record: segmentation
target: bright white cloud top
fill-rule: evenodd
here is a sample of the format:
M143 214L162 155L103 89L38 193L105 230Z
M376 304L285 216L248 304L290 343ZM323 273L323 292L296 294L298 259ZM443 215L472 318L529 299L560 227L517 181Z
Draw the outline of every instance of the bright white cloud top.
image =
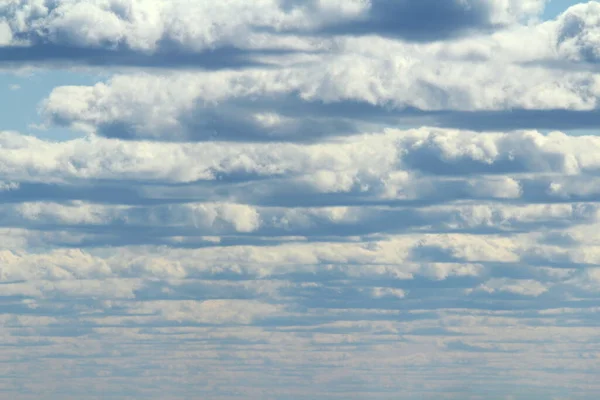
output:
M593 1L568 8L553 20L543 21L544 0L262 0L258 1L150 0L5 0L0 3L0 70L12 79L1 94L9 102L27 92L26 76L51 76L57 71L87 75L92 83L56 84L48 94L26 105L38 111L42 126L16 132L0 127L0 396L12 399L379 399L592 400L600 391L600 348L598 337L600 298L600 127L600 2ZM54 141L51 131L68 130L75 139Z

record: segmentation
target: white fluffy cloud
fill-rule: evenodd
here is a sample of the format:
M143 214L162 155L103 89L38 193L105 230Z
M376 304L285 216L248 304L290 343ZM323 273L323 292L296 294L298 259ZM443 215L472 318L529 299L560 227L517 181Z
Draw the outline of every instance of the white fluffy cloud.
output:
M515 197L519 192L518 182L533 179L561 182L565 176L571 177L564 188L579 187L576 178L580 175L594 177L600 169L600 140L594 136L569 136L560 132L545 134L535 131L480 133L469 131L423 127L409 130L386 129L382 132L356 136L332 143L307 144L263 143L159 143L110 139L94 136L62 142L52 142L4 131L0 136L2 191L7 192L19 190L19 182L80 183L81 179L123 181L136 181L140 183L192 183L196 181L218 181L236 174L245 175L249 181L254 176L276 179L286 179L304 182L321 192L347 192L357 188L369 192L374 185L398 185L408 187L415 181L438 176L472 179L472 191L489 194L487 188L498 191L499 197ZM553 185L547 188L555 191L564 186Z
M428 1L422 6L405 1L393 2L382 0L321 0L317 1L265 0L249 2L238 0L218 4L208 1L173 0L168 2L152 0L98 0L76 1L9 0L0 6L0 15L12 34L14 42L46 42L84 47L103 47L114 48L121 46L140 51L155 51L166 45L174 45L183 49L195 51L229 45L248 46L255 40L261 40L258 30L266 28L281 31L294 29L313 30L346 22L351 26L372 19L372 31L377 31L377 26L386 10L395 13L399 24L410 24L401 14L417 14L431 11L435 5ZM461 29L461 24L474 29L480 25L513 23L520 19L539 14L544 4L543 0L516 1L510 0L496 0L489 2L478 0L461 1L452 0L443 12L461 19L453 29Z
M161 41L169 41L184 48L198 50L241 41L254 28L262 26L274 26L290 24L300 16L288 15L278 8L276 1L268 0L250 3L241 1L226 2L220 5L204 1L192 1L180 0L168 2L151 0L137 1L126 0L94 1L10 1L0 8L1 13L13 32L14 40L34 43L46 41L57 44L71 45L81 47L104 47L115 48L120 45L139 51L156 51L160 46Z
M599 49L600 45L600 4L596 1L591 1L585 4L579 4L570 8L558 18L556 22L557 26L557 45L559 53L568 59L575 61L583 61L596 62L600 61L600 53Z
M9 67L63 68L85 65L91 85L52 85L53 72L43 76L53 88L38 107L48 130L31 135L0 130L0 372L0 391L17 400L48 398L244 398L401 398L591 399L600 389L596 349L600 251L600 140L596 135L600 82L595 74L598 1L574 6L552 21L538 21L545 2L506 0L353 0L165 1L143 0L8 0L0 3L0 64ZM22 76L9 78L23 89L0 102L30 99L31 83ZM77 138L52 141L58 127Z
M547 116L534 113L560 110L576 113L592 112L598 108L600 85L596 75L590 72L553 70L538 66L501 65L466 61L436 61L430 56L414 56L393 53L384 55L345 54L294 68L257 71L177 74L173 76L153 75L115 76L108 83L99 83L94 86L72 86L56 88L43 103L42 112L49 123L92 131L111 137L159 139L168 141L221 140L253 141L276 140L292 141L313 140L322 137L351 134L361 129L360 123L378 123L394 118L404 118L410 123L410 110L418 110L422 113L412 116L423 123L469 125L469 118L477 118L477 113L497 113L510 124L511 118L527 127L531 126L548 127ZM530 112L529 120L520 121L513 111ZM353 104L365 104L363 113L353 115ZM571 124L577 125L578 121L574 115ZM326 104L321 111L317 111L320 104Z

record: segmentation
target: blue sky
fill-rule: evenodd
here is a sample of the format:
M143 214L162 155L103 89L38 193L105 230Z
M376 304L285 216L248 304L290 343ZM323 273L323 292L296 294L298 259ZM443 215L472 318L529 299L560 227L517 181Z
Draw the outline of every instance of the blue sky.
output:
M580 3L586 3L585 1L569 0L549 0L546 4L544 9L543 18L546 20L555 18L564 11L573 5Z
M0 4L0 398L53 400L76 399L375 399L592 400L600 390L600 349L597 330L600 301L600 137L600 78L600 2L593 1L572 9L573 1L513 0L319 0L211 1L159 0L8 0Z
M31 134L52 140L65 140L80 136L79 134L68 130L49 126L42 130L43 121L38 114L38 106L52 91L56 86L67 85L92 85L97 82L99 76L95 73L78 71L46 70L42 71L24 71L18 74L7 72L0 73L0 85L2 92L0 99L0 106L2 110L2 129L19 131L25 133Z

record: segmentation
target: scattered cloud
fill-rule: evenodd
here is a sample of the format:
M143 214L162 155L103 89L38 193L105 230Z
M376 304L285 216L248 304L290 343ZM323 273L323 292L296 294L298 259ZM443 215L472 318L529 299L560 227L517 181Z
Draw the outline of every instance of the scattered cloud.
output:
M600 168L598 50L599 2L577 4L550 21L540 20L546 0L477 0L272 0L216 2L183 0L6 0L0 4L0 65L7 75L4 103L13 101L10 93L21 89L26 106L40 113L27 132L0 130L0 371L0 391L15 399L115 398L306 399L592 399L599 390L597 337L600 283ZM69 74L84 68L95 84L56 84L36 100L10 80L25 67L33 78L39 69ZM56 129L72 132L69 140L52 139Z

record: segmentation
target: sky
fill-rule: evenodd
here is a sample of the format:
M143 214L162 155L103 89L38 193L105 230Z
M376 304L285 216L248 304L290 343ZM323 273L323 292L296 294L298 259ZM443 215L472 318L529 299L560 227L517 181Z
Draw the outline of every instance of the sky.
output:
M545 4L543 9L542 18L545 20L554 19L570 7L579 3L585 3L584 1L572 0L548 0Z
M600 3L549 0L231 0L0 0L0 398L20 400L162 399L343 400L592 400L600 391L600 236Z

